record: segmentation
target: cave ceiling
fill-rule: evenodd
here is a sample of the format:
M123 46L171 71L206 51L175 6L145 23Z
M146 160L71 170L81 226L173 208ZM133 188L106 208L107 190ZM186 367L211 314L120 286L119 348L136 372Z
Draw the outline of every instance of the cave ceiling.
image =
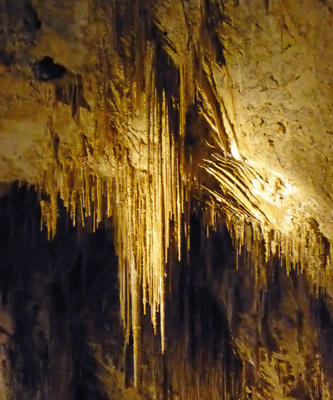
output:
M313 322L313 309L330 316L333 272L333 147L333 46L333 3L329 0L148 0L42 0L0 0L0 191L3 201L12 193L19 197L17 185L34 188L41 215L37 224L51 243L63 232L61 221L66 213L75 230L97 235L102 226L112 226L112 258L118 257L120 312L125 340L132 345L132 385L143 392L154 385L156 399L256 398L261 399L330 399L330 374L323 369L324 351L317 348L321 340L326 340L328 329L324 322ZM225 341L217 346L224 363L220 371L213 354L198 351L192 358L181 348L196 340L200 349L205 332L201 324L219 324ZM173 290L193 293L192 300L168 299ZM179 376L165 365L177 365L178 355L188 367ZM188 321L174 330L179 344L171 345L172 322L184 318ZM188 319L172 310L179 301L189 313L200 315ZM194 379L196 371L206 369L212 377L212 381ZM157 367L148 356L156 352L164 367ZM147 376L143 366L157 371L153 378ZM206 300L212 317L204 318ZM223 274L216 266L220 261L227 267ZM187 333L186 323L193 325L195 333ZM177 380L190 382L184 390ZM111 398L127 398L125 391ZM169 375L168 389L162 374ZM185 263L196 272L186 272ZM210 344L217 340L212 332ZM306 374L310 364L314 372ZM225 378L227 369L233 377ZM312 324L318 326L312 335Z

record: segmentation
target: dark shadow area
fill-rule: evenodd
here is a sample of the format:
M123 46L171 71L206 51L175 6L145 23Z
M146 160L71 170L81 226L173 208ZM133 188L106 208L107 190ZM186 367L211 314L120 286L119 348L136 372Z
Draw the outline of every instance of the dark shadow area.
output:
M10 399L18 400L33 399L57 400L61 399L86 400L107 400L98 377L103 375L96 356L96 347L106 358L102 361L121 368L123 339L119 310L117 262L113 247L112 231L108 229L99 229L94 235L83 230L78 232L71 224L63 207L60 203L59 212L58 233L53 241L48 241L46 233L40 231L40 213L38 200L34 190L13 185L8 194L0 198L0 282L2 309L12 320L12 329L4 346L7 357L8 383L10 390Z
M56 79L60 79L68 70L62 65L54 62L53 57L45 56L40 60L35 63L33 67L33 71L36 79L39 81L50 81Z

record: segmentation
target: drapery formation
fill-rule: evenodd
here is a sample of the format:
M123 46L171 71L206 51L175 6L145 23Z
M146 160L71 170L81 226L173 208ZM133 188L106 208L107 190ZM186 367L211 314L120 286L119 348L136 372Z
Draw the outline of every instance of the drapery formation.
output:
M32 139L35 157L30 171L13 173L13 178L36 186L40 198L42 228L45 224L50 240L56 235L60 198L75 225L86 226L95 232L102 220L112 219L119 270L121 315L128 343L133 337L134 373L135 384L139 384L142 347L142 321L148 312L156 334L160 335L161 353L165 351L166 289L168 274L174 274L174 265L191 257L191 216L200 215L200 236L210 238L223 224L227 226L236 251L235 268L244 262L245 253L250 257L256 282L262 291L270 284L265 265L279 261L288 274L294 269L306 273L310 292L318 295L321 289L331 287L333 250L330 218L324 219L330 204L330 190L324 182L331 176L330 167L321 174L323 196L306 197L319 188L309 171L309 186L295 160L301 164L306 156L280 151L283 142L286 149L302 127L300 122L293 126L290 112L300 104L288 106L291 101L286 94L301 89L288 86L312 74L299 68L298 77L288 78L281 71L293 48L299 59L305 51L302 46L303 20L291 4L262 2L254 5L217 0L165 1L96 0L35 5L29 1L14 6L2 0L2 15L7 36L2 49L4 65L9 65L17 73L15 65L22 63L26 76L17 115L22 117L25 100L32 98L30 114L38 107L37 120L42 122L44 131ZM250 70L263 68L266 62L265 79L252 89L246 81ZM322 14L329 23L331 11L320 5L313 23L316 27ZM251 40L263 40L264 51L250 47ZM279 120L271 122L271 108L280 107ZM68 36L78 48L77 58L71 52L71 45L65 44ZM247 19L253 32L252 37L242 30ZM326 142L318 139L319 146L312 151L320 154ZM269 72L275 58L279 71ZM23 15L23 24L14 15L14 11ZM311 135L304 132L304 142L311 141ZM25 41L23 48L17 47L21 36ZM272 33L272 39L262 39L263 34ZM54 19L46 11L54 8ZM327 148L325 157L330 160L331 152ZM314 64L319 52L312 52ZM262 90L269 99L260 99ZM318 100L319 108L325 111L323 104ZM278 131L273 135L272 126Z

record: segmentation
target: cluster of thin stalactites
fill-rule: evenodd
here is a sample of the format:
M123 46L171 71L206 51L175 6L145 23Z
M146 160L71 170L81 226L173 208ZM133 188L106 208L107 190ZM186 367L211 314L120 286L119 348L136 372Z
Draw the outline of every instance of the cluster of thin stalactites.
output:
M103 58L100 62L100 75L96 74L96 90L109 84L113 91L112 99L108 98L104 109L96 111L96 119L114 120L112 136L104 126L91 141L90 146L108 148L107 176L97 173L89 162L53 160L41 183L38 184L40 192L48 194L48 199L41 200L42 223L46 225L50 239L56 232L58 195L62 200L74 223L83 226L90 222L93 231L104 218L112 217L115 233L115 241L119 262L120 295L121 313L128 338L132 332L134 345L134 375L137 376L140 335L140 310L148 305L155 330L160 326L162 350L164 350L165 298L165 282L166 266L171 246L180 259L183 247L189 247L192 183L185 167L184 148L184 136L186 128L186 114L197 90L203 93L206 89L200 74L193 76L193 61L189 55L187 61L179 66L179 98L170 100L163 89L156 86L154 66L155 49L151 41L145 46L141 44L135 50L135 59L145 58L139 62L141 69L131 76L134 94L130 102L137 105L135 112L128 109L128 100L117 93L112 77L106 83L107 63L112 61L116 66L121 64L113 38L103 53ZM300 267L301 271L307 264L307 271L316 287L324 286L330 278L333 258L332 243L326 256L321 236L304 225L287 234L266 227L249 214L241 199L237 204L237 192L233 203L226 198L220 202L215 193L206 207L206 230L216 229L220 223L220 214L226 214L228 227L233 239L238 256L244 248L257 254L259 259L263 242L265 246L266 261L275 256L279 257L288 270ZM144 149L140 157L146 161L138 168L132 164L128 149L117 144L126 141L130 131L130 123L136 118L140 118L145 126L143 138ZM173 132L170 123L170 105L176 101L178 121L179 132ZM212 113L217 132L220 124L219 115L214 104ZM218 148L225 150L225 130L222 131ZM212 160L204 165L208 172L213 171ZM105 97L107 90L98 90L101 94L100 104ZM107 103L118 102L117 106L109 110ZM116 71L117 75L126 74L126 67L122 72ZM206 93L207 101L212 98L213 94ZM237 181L233 188L240 192ZM144 76L146 81L143 88L141 81ZM238 168L241 169L241 162L237 161ZM142 33L141 40L147 40Z

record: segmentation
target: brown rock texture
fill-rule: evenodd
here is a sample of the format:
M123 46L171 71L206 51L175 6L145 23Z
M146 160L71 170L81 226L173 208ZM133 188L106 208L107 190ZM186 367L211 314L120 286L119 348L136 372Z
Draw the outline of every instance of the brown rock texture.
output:
M150 398L159 399L331 399L332 389L331 359L333 254L332 74L333 3L329 0L251 0L108 0L0 0L0 207L2 222L2 306L0 316L0 399L58 399L93 400ZM109 273L105 257L112 259ZM113 288L109 294L104 278Z

